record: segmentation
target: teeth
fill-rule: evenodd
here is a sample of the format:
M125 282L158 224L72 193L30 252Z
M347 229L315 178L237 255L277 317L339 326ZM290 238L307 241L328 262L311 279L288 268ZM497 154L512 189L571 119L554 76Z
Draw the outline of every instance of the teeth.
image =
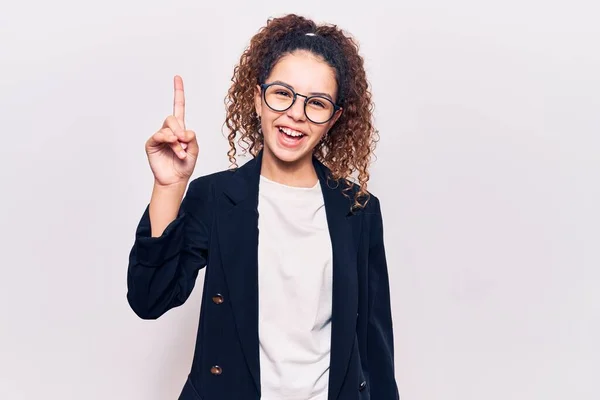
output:
M284 133L289 136L295 137L299 137L303 135L303 133L287 128L280 128L282 127L278 128Z

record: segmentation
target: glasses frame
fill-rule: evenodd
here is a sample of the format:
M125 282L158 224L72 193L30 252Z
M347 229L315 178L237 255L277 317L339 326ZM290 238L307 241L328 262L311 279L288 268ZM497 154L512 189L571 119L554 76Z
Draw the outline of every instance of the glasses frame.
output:
M262 94L262 98L266 105L272 110L276 112L284 112L290 109L294 105L296 101L298 96L305 97L303 110L305 115L308 120L315 124L324 124L330 121L335 115L338 110L342 110L342 107L338 105L328 98L321 95L317 95L309 96L298 93L290 86L284 83L280 82L274 82L270 83L263 83L260 85ZM291 103L286 109L280 110L274 108L270 106L266 99L266 90L270 87L276 85L285 87L293 93L293 99ZM332 113L330 117L325 121L321 122L316 122L309 117L306 111L306 106L309 100L314 98L317 98L326 100L332 104L334 108Z

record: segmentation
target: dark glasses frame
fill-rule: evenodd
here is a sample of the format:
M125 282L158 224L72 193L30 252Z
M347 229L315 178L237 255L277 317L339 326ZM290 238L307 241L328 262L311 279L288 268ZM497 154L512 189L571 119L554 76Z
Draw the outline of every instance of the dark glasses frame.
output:
M343 110L343 108L332 101L328 98L320 95L315 95L309 96L298 93L290 86L282 82L273 82L271 83L262 83L260 86L263 100L268 107L272 110L276 112L284 112L290 109L294 105L296 101L298 96L304 97L304 113L307 119L312 122L316 124L324 124L330 121L335 115L338 110ZM266 92L268 88L275 85L277 85L285 87L293 93L293 99L290 105L286 108L282 110L276 109L269 105L266 99ZM309 100L316 98L321 99L327 101L333 105L333 111L330 117L325 121L319 122L313 121L308 115L306 111L306 107Z

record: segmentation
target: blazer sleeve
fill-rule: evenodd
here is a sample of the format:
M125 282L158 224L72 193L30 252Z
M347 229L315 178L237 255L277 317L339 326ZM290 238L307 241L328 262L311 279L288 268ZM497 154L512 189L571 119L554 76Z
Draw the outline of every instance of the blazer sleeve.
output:
M370 388L371 398L381 400L396 400L400 398L395 377L393 328L391 311L390 288L384 241L383 224L379 200L372 196L374 210L371 215L372 219L370 233L370 239L368 261L368 267L369 285L371 293L367 330L367 351L369 371Z
M138 224L133 245L130 252L127 274L127 300L133 311L142 319L156 319L172 308L182 305L192 292L199 270L207 265L212 208L212 202L209 188L199 178L191 182L181 205L176 219L170 223L160 237L152 237L148 204Z

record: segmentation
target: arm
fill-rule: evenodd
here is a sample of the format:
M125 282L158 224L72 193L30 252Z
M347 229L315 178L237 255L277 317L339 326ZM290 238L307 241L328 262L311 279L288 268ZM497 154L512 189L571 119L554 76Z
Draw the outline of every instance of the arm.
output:
M383 225L379 200L373 196L374 209L370 233L370 241L368 263L369 288L372 292L370 302L367 331L367 349L371 398L381 400L398 400L399 396L395 375L394 356L393 328L391 310L389 280L384 242Z
M153 188L151 200L148 208L151 225L151 237L160 237L168 225L177 218L187 184L187 180L182 183L175 184L164 187L156 183Z
M154 206L161 203L150 204L146 209L137 227L135 240L130 253L127 277L127 299L134 312L142 319L156 319L172 308L182 305L192 292L199 270L207 265L212 202L208 185L203 185L201 180L192 181L179 209L155 209ZM153 201L157 200L156 196L171 196L162 192L153 194ZM150 215L152 215L152 222L156 221L157 226L152 226ZM167 216L170 211L176 216Z

